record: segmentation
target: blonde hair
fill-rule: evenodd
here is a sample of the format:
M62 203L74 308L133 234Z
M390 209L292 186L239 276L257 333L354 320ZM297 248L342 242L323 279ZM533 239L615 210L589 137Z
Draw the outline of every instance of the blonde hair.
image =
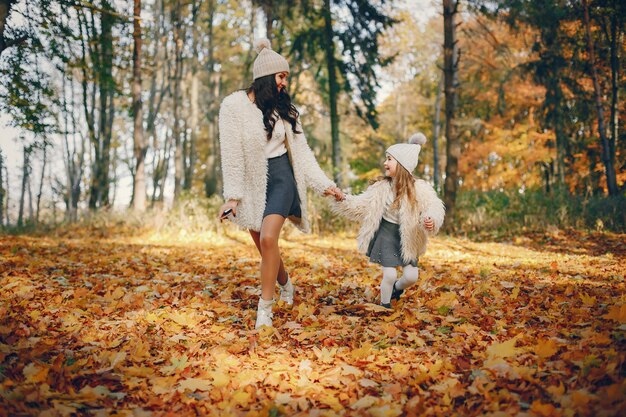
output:
M379 176L371 180L370 181L370 185L383 180L395 183L395 194L396 196L391 206L392 209L398 209L402 198L406 196L411 207L411 208L415 208L416 203L415 192L415 179L411 173L401 165L398 162L397 166L395 180L391 177L385 176Z

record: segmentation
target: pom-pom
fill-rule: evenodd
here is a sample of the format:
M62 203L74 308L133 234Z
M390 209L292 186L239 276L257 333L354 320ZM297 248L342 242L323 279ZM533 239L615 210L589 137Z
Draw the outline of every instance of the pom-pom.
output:
M257 53L260 53L263 49L267 48L267 49L271 50L271 43L269 39L266 38L262 38L255 41L254 47Z
M421 146L425 144L427 140L426 136L423 133L419 132L414 134L409 138L408 143L411 144L416 144Z

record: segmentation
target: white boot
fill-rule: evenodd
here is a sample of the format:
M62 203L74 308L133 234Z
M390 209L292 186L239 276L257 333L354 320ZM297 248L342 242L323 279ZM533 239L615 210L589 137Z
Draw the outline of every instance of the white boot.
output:
M288 275L287 276L287 282L283 285L279 284L280 294L280 300L284 302L289 305L293 305L294 288L290 279Z
M272 307L274 303L274 300L264 300L260 296L257 311L257 316L256 320L255 329L259 329L261 326L265 326L272 327L272 319L273 315L272 311Z

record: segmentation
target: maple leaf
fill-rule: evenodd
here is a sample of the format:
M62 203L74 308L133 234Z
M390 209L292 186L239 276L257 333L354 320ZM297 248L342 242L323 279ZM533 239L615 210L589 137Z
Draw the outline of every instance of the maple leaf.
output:
M169 375L174 373L177 371L182 371L187 367L188 363L188 359L187 355L184 355L180 357L174 357L170 358L171 365L162 367L161 372L165 375Z
M190 378L179 381L177 391L182 392L186 390L193 392L197 390L198 391L209 391L213 388L213 384L209 381L204 379L198 378Z
M555 354L559 349L555 341L551 339L540 339L536 345L532 349L536 355L544 359L548 358Z
M607 319L614 320L622 324L626 324L626 303L621 305L614 305L609 308L609 312L601 317Z
M530 410L537 415L544 417L554 417L562 415L559 410L555 408L552 404L547 403L543 403L539 400L535 400L531 405Z
M379 398L372 396L366 395L350 405L350 408L355 409L362 409L366 408L368 409L372 407L373 405L378 403L379 399Z
M522 336L519 334L512 338L507 341L500 343L494 343L486 349L488 355L493 358L506 358L516 356L523 351L521 348L515 348L518 339Z

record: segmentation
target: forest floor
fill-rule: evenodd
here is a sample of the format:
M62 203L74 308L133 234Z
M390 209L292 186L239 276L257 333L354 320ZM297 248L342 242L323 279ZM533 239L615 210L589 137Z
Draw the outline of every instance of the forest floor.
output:
M227 228L214 235L187 237L78 228L43 236L0 236L0 416L225 416L416 416L595 416L626 415L626 235L558 231L517 237L507 242L479 242L447 236L435 237L420 264L420 280L389 311L378 306L379 271L358 253L352 237L324 237L287 233L281 243L286 264L297 290L293 307L279 303L275 308L274 327L254 331L259 286L258 273L259 257L247 234Z

